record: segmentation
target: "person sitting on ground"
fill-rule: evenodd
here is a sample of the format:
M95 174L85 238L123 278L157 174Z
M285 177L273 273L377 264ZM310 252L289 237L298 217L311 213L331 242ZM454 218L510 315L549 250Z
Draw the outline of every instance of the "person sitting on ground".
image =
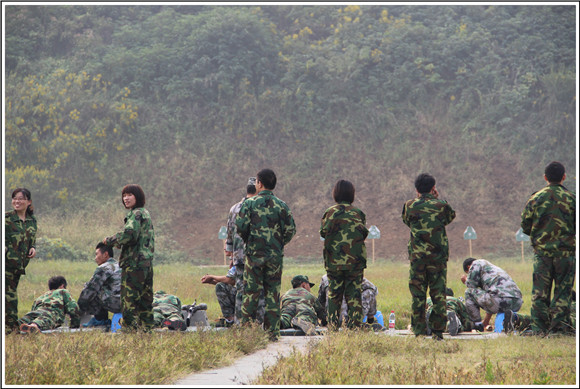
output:
M66 288L68 283L65 278L61 275L52 277L48 281L49 291L37 298L33 304L31 311L18 320L18 324L21 332L28 333L36 333L57 328L63 325L65 320L65 315L68 315L70 319L70 328L79 328L80 324L80 310L76 302Z
M521 292L511 277L502 269L483 259L467 258L463 263L463 268L465 273L461 278L462 282L467 286L465 293L465 303L470 320L474 323L474 329L482 331L489 325L492 315L509 310L517 311L521 308L523 301ZM482 322L481 318L480 308L486 312L486 316Z
M377 311L377 300L378 290L376 286L365 277L363 276L362 289L363 322L365 317L367 318L367 323L373 325ZM318 300L323 307L325 307L325 312L328 310L328 291L329 283L327 275L325 273L322 277L318 292ZM347 320L348 317L346 300L343 296L339 322L342 323Z
M181 301L178 297L166 293L162 290L159 291L155 292L153 303L154 327L157 328L162 327L171 330L177 330L186 331L187 326L182 314L182 306Z
M473 330L473 323L469 318L465 304L460 298L454 297L454 293L452 289L448 287L446 290L446 294L447 324L446 329L451 336L455 336L460 332L467 332ZM429 319L433 305L430 296L427 300L426 318L427 330L427 335L431 335L431 331L429 327Z
M206 274L201 278L201 282L207 284L215 285L215 291L224 319L219 322L218 326L229 327L233 325L235 317L236 299L236 295L237 291L235 285L236 266L231 266L225 276L210 275Z
M118 264L113 257L113 248L105 245L101 242L97 244L95 251L95 262L98 265L92 277L84 286L78 299L79 308L85 313L93 316L88 323L83 324L83 327L91 327L103 325L110 325L111 323L108 317L110 312L114 314L121 312L121 270Z
M319 319L323 325L326 325L326 315L325 310L316 297L311 292L311 287L316 284L309 282L308 276L298 275L293 278L291 282L293 289L288 290L281 299L281 328L286 329L295 327L300 329L307 335L314 335L316 331L316 327Z

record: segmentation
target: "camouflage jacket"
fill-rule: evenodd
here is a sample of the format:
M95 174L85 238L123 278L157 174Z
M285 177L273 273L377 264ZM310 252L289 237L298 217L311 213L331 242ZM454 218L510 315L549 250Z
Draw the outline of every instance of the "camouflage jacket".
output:
M293 317L297 315L297 313L307 313L311 318L313 323L317 323L317 318L324 322L326 314L324 308L313 294L307 290L301 287L288 290L281 299L281 314L287 314Z
M239 212L242 205L247 198L243 198L241 201L232 206L229 212L227 223L227 227L226 250L233 253L233 265L244 265L244 249L245 247L244 242L237 232L236 224L236 218Z
M181 313L182 304L180 299L176 296L166 293L161 290L156 292L155 291L152 307L153 305L153 310L161 313L165 316L176 312Z
M359 270L366 268L366 251L365 240L368 234L368 230L365 225L366 223L366 215L359 209L346 202L342 202L329 207L325 212L321 221L320 236L325 239L323 254L326 271Z
M524 233L530 236L531 244L538 255L549 257L567 257L575 255L576 244L575 240L576 226L575 195L560 184L550 184L531 196L527 203L521 216L521 226Z
M105 243L106 245L117 247L122 249L119 261L120 268L135 267L151 267L154 254L154 231L152 221L149 212L144 208L134 208L127 214L123 231L119 232L111 237L106 238Z
M295 221L289 208L283 201L279 199L269 190L262 190L259 194L244 201L238 214L236 220L236 225L238 233L242 238L246 245L246 255L252 259L274 257L283 257L284 251L284 246L288 244L294 235L296 231Z
M367 279L363 278L361 295L362 295L363 316L374 317L377 312L377 304L376 300L378 293L378 288L371 282ZM326 274L322 276L318 291L318 300L325 309L325 315L328 308L328 292L329 284L328 277ZM348 317L347 312L348 309L345 297L343 297L341 309L341 321L343 317Z
M506 298L522 298L521 291L511 277L502 269L483 259L478 259L471 264L466 281L467 288L478 289L482 289L491 295Z
M431 194L424 194L417 198L409 200L403 205L402 217L403 221L410 229L410 238L408 244L408 251L411 260L418 259L448 259L449 253L448 241L445 226L452 222L455 217L455 212L445 200L440 200Z
M80 325L80 311L76 302L72 297L70 293L67 289L57 289L46 292L35 300L32 307L32 311L46 311L51 317L53 321L53 328L55 328L63 325L65 320L65 315L69 314L70 320L70 328L78 328Z
M111 312L121 312L120 292L121 288L121 270L118 264L113 258L109 258L109 260L97 267L91 279L85 284L78 300L79 306L87 305L96 298L100 300L104 308Z
M34 215L27 215L24 222L21 220L15 211L5 212L5 267L6 271L18 274L25 274L25 270L30 260L28 257L29 250L34 247L36 243L37 221Z

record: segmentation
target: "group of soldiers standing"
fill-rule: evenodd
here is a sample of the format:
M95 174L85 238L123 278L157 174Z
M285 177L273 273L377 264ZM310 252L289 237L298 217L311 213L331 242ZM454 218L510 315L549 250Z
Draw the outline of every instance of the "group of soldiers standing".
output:
M445 330L453 334L473 329L484 331L493 314L505 313L504 326L505 330L527 329L527 334L575 333L575 315L571 315L575 274L575 195L562 185L566 177L564 165L552 161L545 170L546 187L531 196L522 213L522 229L530 238L535 252L534 263L531 316L518 314L523 302L521 292L514 281L504 270L484 259L469 258L464 261L462 282L466 285L465 300L457 299L446 286L447 265L449 250L445 228L455 217L455 212L445 200L440 200L433 176L421 173L415 180L417 197L404 203L402 220L410 229L409 250L410 266L409 287L412 297L411 329L416 336L431 334L440 341ZM248 181L244 198L230 208L224 251L231 259L230 271L225 277L203 276L202 283L216 284L216 291L224 317L224 325L262 323L271 340L278 340L281 328L298 328L310 335L318 323L337 329L343 325L352 328L361 328L364 318L372 325L376 311L377 288L362 275L366 266L365 238L368 234L364 213L353 205L355 189L350 181L340 180L334 185L333 194L336 204L328 208L322 217L320 233L325 242L323 254L326 273L322 278L317 299L309 289L314 286L304 274L292 278L292 288L280 299L280 291L284 249L297 231L289 206L273 194L277 177L271 169L263 169ZM148 232L139 237L141 245L148 248L148 256L128 250L124 245L134 234L132 223L143 225L149 218L137 193L123 190L123 205L131 210L126 220L126 230L107 238L96 247L95 258L98 267L76 302L66 289L66 280L61 276L49 279L49 290L35 301L32 311L19 320L15 319L16 287L27 263L35 254L36 221L32 214L30 192L20 187L12 193L14 211L6 213L6 328L30 332L55 328L63 324L64 314L70 314L72 328L79 326L81 311L93 315L87 326L108 325L108 314L122 312L126 323L130 325L160 326L180 330L186 329L179 298L160 291L152 293L153 230L149 222ZM112 246L123 247L121 269L113 257ZM481 318L482 308L486 314Z

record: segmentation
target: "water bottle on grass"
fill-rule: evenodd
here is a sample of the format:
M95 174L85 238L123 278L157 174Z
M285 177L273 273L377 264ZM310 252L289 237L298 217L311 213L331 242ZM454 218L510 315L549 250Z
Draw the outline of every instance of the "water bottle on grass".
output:
M394 335L395 333L395 314L394 310L392 310L389 316L389 335Z

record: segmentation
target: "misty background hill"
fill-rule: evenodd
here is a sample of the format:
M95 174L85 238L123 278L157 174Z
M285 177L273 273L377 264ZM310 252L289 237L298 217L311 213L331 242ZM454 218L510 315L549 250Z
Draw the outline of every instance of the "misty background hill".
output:
M355 204L367 214L367 226L376 225L382 236L373 243L377 257L405 261L409 231L400 218L403 202L415 196L413 180L421 171L434 174L441 197L448 200L458 215L448 229L451 258L464 258L470 253L463 234L467 226L475 228L478 238L472 242L475 256L520 253L515 237L523 207L531 194L544 186L543 168L554 159L567 166L566 186L576 192L577 97L576 62L577 5L227 5L8 5L4 6L5 154L5 209L10 209L10 192L18 186L30 188L39 219L51 213L74 219L113 204L120 208L120 188L131 182L143 186L159 240L157 252L179 251L204 263L223 262L222 244L217 231L225 224L229 208L243 197L247 180L263 167L273 168L279 179L274 193L289 205L297 222L297 235L285 250L288 258L321 258L320 217L332 203L331 188L339 178L351 180L356 188ZM112 220L115 231L123 220ZM366 241L370 258L372 241ZM76 247L91 253L93 248Z

